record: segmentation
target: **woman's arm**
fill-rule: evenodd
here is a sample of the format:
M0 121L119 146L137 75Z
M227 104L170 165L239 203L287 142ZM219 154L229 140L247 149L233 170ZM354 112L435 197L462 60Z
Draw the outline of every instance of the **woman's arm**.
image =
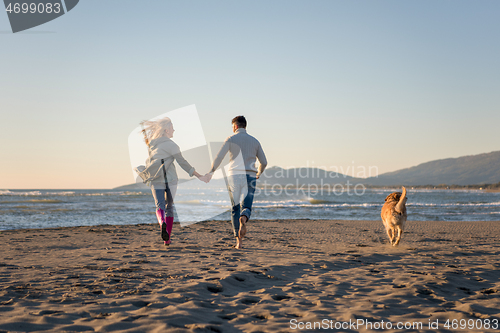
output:
M196 171L194 167L193 168L182 155L180 151L179 152L174 155L173 155L178 164L188 173L190 177L193 176L197 177L199 179L204 182L208 183L208 181L205 176L200 174Z
M173 150L171 153L174 158L182 169L187 172L190 177L194 176L201 180L201 181L208 182L205 176L202 175L197 172L183 156L181 152L179 147L172 141L173 145Z

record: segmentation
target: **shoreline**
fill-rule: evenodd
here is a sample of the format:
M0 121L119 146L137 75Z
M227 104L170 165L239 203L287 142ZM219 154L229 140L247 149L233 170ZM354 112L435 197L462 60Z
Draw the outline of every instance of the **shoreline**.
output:
M157 223L127 226L105 225L100 226L5 230L0 235L0 331L135 331L197 332L202 331L237 332L267 332L290 331L291 320L298 322L316 322L326 318L336 321L367 319L373 321L419 321L427 325L428 321L500 318L500 221L472 222L408 221L399 247L389 247L381 221L313 220L251 220L243 250L235 250L230 222L224 221L206 221L181 228L175 223L171 247L162 246Z
M111 224L102 224L83 226L65 226L41 228L25 228L0 230L0 236L2 233L15 232L34 232L42 230L49 231L63 231L66 229L91 228L104 228L108 227L113 228L133 228L139 226L157 226L157 223L122 224L124 225L109 223ZM382 225L382 220L367 220L359 219L361 220L348 219L316 218L312 219L306 218L297 218L292 221L321 223L328 222L356 223L358 222L365 223L369 222L374 224L379 223ZM464 221L448 221L450 220L442 221L436 220L432 221L428 220L407 220L405 227L405 233L408 226L408 224L415 223L452 223L450 224L461 223L471 224L478 223L500 223L500 221L479 220L477 221L472 220ZM206 223L230 223L226 217L225 219L215 220L215 219L196 222L190 225L182 227L178 221L174 221L174 228L188 228L194 225ZM252 222L271 223L285 221L288 219L252 219Z

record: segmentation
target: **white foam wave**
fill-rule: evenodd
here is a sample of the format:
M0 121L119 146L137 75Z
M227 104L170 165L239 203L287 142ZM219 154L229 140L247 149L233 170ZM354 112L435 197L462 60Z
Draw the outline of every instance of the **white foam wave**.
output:
M493 202L489 203L445 203L441 204L437 203L407 203L407 206L414 206L433 207L483 207L481 206L488 207L493 207L500 206L500 202Z
M39 191L20 192L15 192L8 190L0 190L0 195L17 196L38 196L43 194Z
M347 203L336 203L314 204L309 204L302 202L294 203L272 202L273 203L265 202L255 202L254 205L260 208L297 208L301 207L314 208L363 208L382 207L382 204L362 203L355 204Z
M65 191L63 192L51 192L43 193L43 195L58 196L72 196L76 193L72 191Z

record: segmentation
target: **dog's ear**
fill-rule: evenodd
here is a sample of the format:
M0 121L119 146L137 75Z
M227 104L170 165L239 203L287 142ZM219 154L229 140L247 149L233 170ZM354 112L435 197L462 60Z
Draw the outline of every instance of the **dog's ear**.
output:
M393 192L387 196L385 200L386 202L395 201L399 201L402 194L401 192Z

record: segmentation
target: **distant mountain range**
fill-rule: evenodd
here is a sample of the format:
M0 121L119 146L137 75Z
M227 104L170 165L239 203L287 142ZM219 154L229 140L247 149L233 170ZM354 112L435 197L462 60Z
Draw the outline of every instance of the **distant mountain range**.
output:
M343 184L347 183L377 186L412 185L438 185L442 184L453 185L470 185L495 184L500 182L500 150L490 153L437 160L420 164L416 166L392 172L382 174L377 177L363 178L357 178L316 168L304 168L284 169L280 167L271 167L266 169L259 182L261 184L272 185L276 184L285 185L289 184L299 186L305 184ZM129 190L150 189L142 184L129 184L114 189L123 190ZM211 183L224 186L224 181L214 179Z
M275 166L266 169L260 179L260 184L275 185L273 184L287 185L318 184L335 184L339 183L343 184L349 181L351 183L361 183L363 180L339 173L331 171L327 171L317 168L297 168L285 169Z
M365 185L380 186L407 185L438 185L442 184L453 185L469 185L492 184L500 182L500 151L490 153L431 161L409 168L382 174L377 177L363 178L356 178L333 172L329 172L319 169L310 168L288 169L283 169L279 167L273 167L266 170L262 178L270 184L321 184L344 183L348 181L353 184L360 183Z
M366 183L373 185L399 185L403 184L410 185L437 185L441 184L454 185L463 185L492 184L500 182L500 151L496 151L490 153L437 160L432 161L420 164L416 166L392 172L385 173L380 175L376 178L370 178L366 179Z

